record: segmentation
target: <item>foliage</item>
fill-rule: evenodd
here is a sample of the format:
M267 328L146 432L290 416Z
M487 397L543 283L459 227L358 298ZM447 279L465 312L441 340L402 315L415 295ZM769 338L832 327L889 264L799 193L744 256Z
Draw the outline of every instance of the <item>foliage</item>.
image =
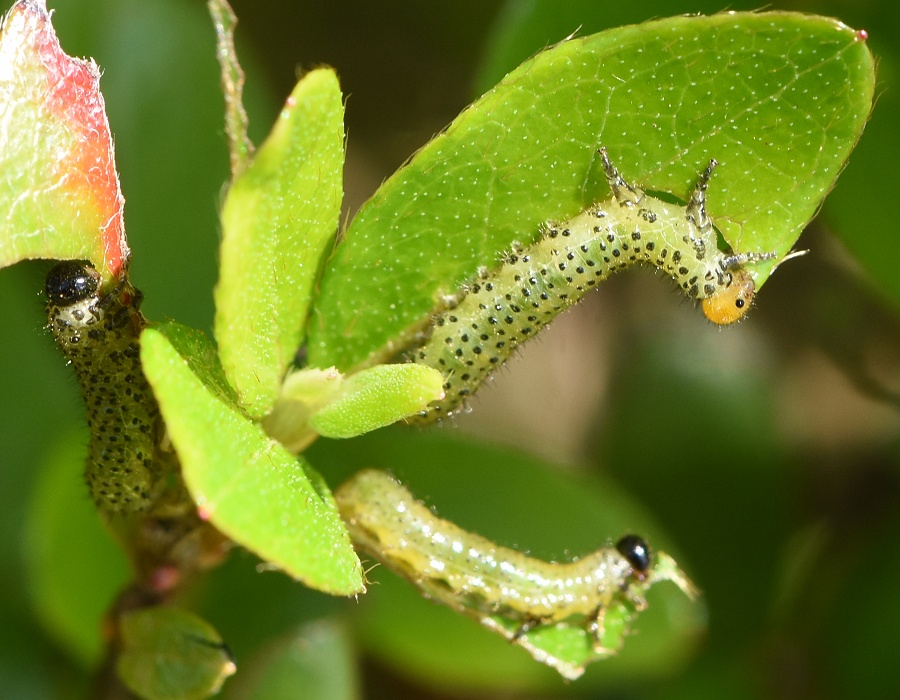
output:
M567 359L574 369L546 391L519 379L530 398L492 409L507 380L473 406L493 437L502 439L507 419L513 442L554 456L545 461L451 436L391 429L349 441L319 440L301 457L309 497L321 498L323 518L334 520L327 489L361 467L390 468L448 518L549 559L584 553L630 529L677 556L705 592L711 618L707 650L694 653L700 613L661 589L623 655L597 666L568 693L636 681L649 695L681 692L699 698L707 687L751 694L763 683L780 683L784 648L797 643L815 661L835 659L807 683L866 693L855 681L871 661L849 639L867 640L866 601L856 617L827 596L837 589L852 594L859 541L896 545L896 523L852 518L842 539L835 536L842 484L878 477L896 483L894 412L864 404L839 421L846 433L817 432L832 419L812 385L859 396L826 365L819 383L802 361L816 347L837 358L859 390L891 398L862 362L866 349L889 346L896 319L863 284L846 289L846 274L823 263L823 237L808 242L812 259L788 262L760 296L760 307L741 328L720 333L696 323L694 310L658 298L663 283L637 275L612 283L598 296L619 299L626 312L607 311L598 342L611 369L602 418L586 427L598 407L583 375L595 361ZM264 437L246 432L273 404L314 290L308 358L313 365L347 370L387 359L435 304L511 244L537 234L540 222L576 213L603 188L589 165L596 145L620 149L629 178L683 198L700 164L714 156L725 164L710 189L711 213L729 244L786 253L843 166L865 113L847 107L865 102L866 81L853 31L837 35L848 47L830 64L804 43L835 28L789 15L772 31L762 16L748 17L750 44L773 45L765 69L740 63L747 50L724 16L660 25L675 33L706 22L688 53L646 27L578 40L535 59L478 103L385 185L351 222L318 287L318 253L302 262L302 281L270 274L269 258L255 264L259 246L234 253L237 267L217 293L215 339L236 349L224 372L213 359L199 370L205 381L192 388L180 356L214 358L199 335L169 323L146 339L147 368L166 412L206 405L220 413L200 410L203 460L234 461L241 495L228 509L213 495L213 511L232 513L215 524L235 538L284 508L281 498L257 500L274 482L247 468L240 449L257 456ZM210 195L226 177L211 30L199 9L178 2L57 3L55 19L69 53L93 54L106 71L103 83L118 148L136 282L146 293L148 315L212 329L211 284L216 243ZM0 667L6 686L19 698L75 686L99 651L83 620L96 619L98 591L114 594L108 570L122 571L121 555L97 533L85 549L92 579L61 555L75 545L63 535L89 514L66 439L53 456L44 453L48 432L64 435L81 411L47 338L35 333L41 266L30 263L0 273L12 344L4 344L3 366L34 365L5 379L3 454L6 533L1 541L4 629L22 630ZM363 648L406 676L431 685L456 687L463 675L477 688L563 691L558 681L507 644L427 603L380 572L361 606L344 605L254 571L255 560L236 552L231 561L190 592L190 606L214 624L236 653L244 682L228 694L321 681L315 664L295 652L302 638L319 639L349 698L360 691L346 680L349 628L333 622L345 615ZM862 140L868 170L859 174L855 157L825 209L831 223L860 255L887 298L893 293L888 239L872 221L884 199L870 181L896 183L883 163L894 135ZM584 24L582 33L696 8L640 9L641 16L617 17L581 7L578 20L539 1L529 13L500 17L481 81L487 87L535 50ZM316 227L320 252L338 220L333 183L319 201L328 211L300 214L260 200L260 193L290 202L296 182L269 187L268 173L249 173L242 203L225 202L225 241L232 234L227 212L245 228L280 215ZM337 567L351 579L324 583L315 568L292 572L290 557L250 543L251 548L314 586L351 592L354 560ZM254 321L270 316L291 297L299 304L277 322L284 339L265 349L253 338ZM51 674L40 672L56 659L47 635L78 661ZM342 140L331 127L330 151L315 162L342 162ZM795 93L773 90L767 81L794 70ZM577 460L591 473L572 478L549 463ZM764 651L759 677L746 672L750 645ZM61 494L73 504L73 521L46 505ZM341 78L351 117L357 94L352 73ZM888 33L896 27L871 16L849 22ZM681 86L684 110L665 111L672 85ZM263 128L265 106L250 95L251 124ZM325 52L302 59L307 67L330 59L343 74L340 57ZM328 86L331 124L340 124L341 101ZM334 79L330 71L313 71L301 91ZM92 17L119 18L116 34L106 35ZM447 58L423 37L417 57ZM803 84L803 76L824 63L827 80ZM800 491L812 486L821 498L801 507ZM350 551L337 535L318 551ZM886 512L894 491L885 487L874 502ZM835 343L851 326L858 349ZM727 123L740 137L709 127L702 119ZM25 622L28 600L45 631ZM602 102L612 86L621 84L622 101ZM555 422L554 396L572 404ZM688 68L716 78L684 82ZM886 46L881 73L889 78L892 56ZM785 375L800 389L779 394ZM267 373L256 390L251 376L258 367ZM304 538L288 528L285 548ZM713 72L724 66L736 77L730 82ZM808 286L790 294L794 274ZM222 476L201 465L188 473ZM28 511L17 494L33 492ZM19 548L24 522L31 537ZM21 175L42 171L31 161ZM434 218L409 220L420 209ZM817 476L829 465L832 483ZM257 30L264 43L273 25ZM479 430L464 417L461 429Z

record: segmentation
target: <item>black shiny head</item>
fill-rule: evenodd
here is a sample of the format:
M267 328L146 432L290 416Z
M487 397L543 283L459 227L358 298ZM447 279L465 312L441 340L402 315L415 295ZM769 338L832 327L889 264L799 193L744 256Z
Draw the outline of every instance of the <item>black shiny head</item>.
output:
M622 537L616 544L616 549L631 565L635 572L642 574L646 573L649 569L651 564L651 555L649 546L644 539L636 535L630 534Z
M47 275L45 283L45 291L50 302L56 304L64 306L73 304L95 295L99 287L100 277L98 272L89 262L81 261L66 261L54 266Z

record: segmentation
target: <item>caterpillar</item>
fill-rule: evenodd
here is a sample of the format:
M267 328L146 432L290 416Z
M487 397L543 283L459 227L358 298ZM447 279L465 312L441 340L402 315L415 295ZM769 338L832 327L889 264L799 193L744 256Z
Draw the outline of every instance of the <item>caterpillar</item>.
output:
M635 264L652 264L673 278L687 296L700 300L707 319L721 325L737 322L750 309L756 286L746 266L776 257L775 252L723 253L717 247L716 232L706 210L706 189L717 162L713 159L701 174L686 207L669 204L628 183L610 161L605 148L598 150L612 196L565 222L546 224L539 240L530 246L515 245L494 271L482 270L455 306L434 318L429 337L410 359L437 369L445 376L444 399L431 404L409 422L427 423L452 414L513 351L596 285L614 273Z
M498 545L437 516L387 472L367 468L353 476L334 493L354 543L389 568L414 583L426 596L475 618L510 641L527 647L525 635L537 627L577 621L590 636L595 654L610 655L619 649L609 647L603 619L610 606L625 599L637 611L647 607L642 592L656 581L673 580L691 599L697 595L695 587L663 552L652 553L644 538L627 534L612 547L604 547L580 559L561 563L546 562ZM519 623L511 628L497 624L496 616Z
M139 336L147 322L139 310L142 294L129 283L126 269L114 289L101 294L99 273L90 262L68 261L55 265L46 276L45 287L49 328L63 353L73 367L87 406L90 437L85 476L93 501L105 512L132 512L146 510L154 503L160 483L160 471L157 448L162 429L160 411L140 365Z

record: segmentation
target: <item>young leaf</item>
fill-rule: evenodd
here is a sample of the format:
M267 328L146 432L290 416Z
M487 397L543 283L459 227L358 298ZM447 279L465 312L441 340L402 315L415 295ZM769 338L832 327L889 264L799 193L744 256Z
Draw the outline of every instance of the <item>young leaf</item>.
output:
M224 370L237 391L242 405L251 416L261 417L271 409L288 366L300 344L313 286L323 254L327 251L337 228L341 204L343 157L343 102L336 76L331 69L318 69L306 75L295 88L272 131L250 165L231 185L222 212L223 234L220 277L216 292L215 333Z
M378 361L397 352L446 295L456 292L482 265L492 267L513 242L535 241L542 222L567 219L608 194L595 151L605 145L620 171L638 185L685 200L699 172L714 157L720 164L706 194L711 218L734 250L787 253L833 183L858 138L871 108L874 80L873 60L861 34L832 19L786 12L721 14L709 17L679 17L620 28L561 43L526 62L473 105L382 186L358 214L324 274L310 329L309 356L311 366L347 368ZM762 286L778 259L753 266L757 287Z
M158 607L133 611L125 614L121 620L122 649L117 664L117 671L127 686L140 697L149 700L200 700L216 693L227 678L235 673L236 667L228 649L215 629L199 617L185 610Z
M114 149L99 84L100 72L95 62L71 58L62 51L43 0L19 0L4 19L0 41L0 171L4 182L0 190L0 207L5 213L0 224L0 267L30 258L90 259L105 279L118 275L128 258L122 214L124 204L115 167Z
M295 372L287 378L272 412L263 422L268 434L282 443L291 452L300 452L318 435L334 438L350 438L389 425L420 412L431 402L443 397L443 379L440 372L429 367L411 364L378 365L345 378L333 368L328 370L306 369Z
M275 566L312 587L338 595L352 595L363 590L362 571L332 497L322 479L301 459L293 456L244 415L233 402L233 394L216 359L214 346L199 332L171 323L144 331L141 341L141 355L147 377L155 392L171 438L182 464L184 480L202 514L224 533Z
M310 419L310 425L322 436L336 438L351 438L394 423L423 409L432 401L439 399L443 394L443 379L439 371L421 365L401 364L379 365L351 376L344 382L339 396L316 412Z

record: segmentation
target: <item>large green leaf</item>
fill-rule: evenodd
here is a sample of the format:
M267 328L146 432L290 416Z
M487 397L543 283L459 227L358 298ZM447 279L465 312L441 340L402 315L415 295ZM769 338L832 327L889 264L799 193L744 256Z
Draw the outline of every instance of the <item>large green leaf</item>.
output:
M248 661L241 674L226 688L225 700L251 700L257 698L272 700L294 700L300 695L318 700L354 700L361 697L355 650L350 632L345 625L334 620L322 619L297 628L290 634L281 636Z
M222 213L223 234L220 277L216 292L215 330L224 369L238 393L242 405L254 417L265 415L274 403L282 379L299 346L320 261L337 229L341 203L343 159L343 102L336 75L329 69L320 69L307 74L295 87L272 132L247 169L238 177L229 190Z
M70 654L87 668L95 666L102 657L103 643L98 622L113 603L117 592L127 583L131 572L124 554L105 529L96 508L87 496L85 484L79 476L84 470L86 436L81 433L74 433L65 437L46 458L28 511L26 556L28 588L33 605L49 634Z
M147 376L158 399L171 438L181 462L184 480L203 517L208 518L217 528L264 559L312 587L335 594L350 595L363 590L362 571L330 492L316 473L264 433L260 426L246 417L234 403L233 393L216 359L215 350L203 334L171 322L158 329L150 328L142 336L142 358Z
M834 182L858 138L872 105L874 62L860 34L832 19L776 11L675 18L615 29L558 45L526 62L471 107L381 187L355 218L324 275L310 328L309 356L312 366L347 368L382 359L402 348L411 331L427 319L443 295L453 293L483 265L494 266L500 253L514 242L535 240L542 222L568 218L608 194L595 152L605 144L625 178L685 200L701 168L713 157L721 162L708 191L710 216L734 250L788 252ZM767 279L777 259L752 267L758 287Z
M895 304L900 303L900 276L895 274L893 261L900 255L900 237L885 234L883 201L890 198L892 188L900 187L900 179L890 174L900 168L896 154L900 148L900 133L894 127L900 117L900 99L893 88L898 72L900 24L895 18L893 6L883 0L870 3L850 5L832 0L820 0L804 6L822 13L834 13L858 26L871 30L867 42L878 59L879 97L871 120L866 126L866 136L860 143L834 191L827 197L823 213L826 227L840 237L883 292L892 298ZM640 4L598 3L593 0L571 0L563 4L549 0L535 0L524 6L515 2L506 2L506 11L500 16L476 82L486 90L524 59L543 47L576 30L582 34L637 21L647 16L671 14L683 8L685 12L715 12L723 6L714 0L692 0L677 7L669 0L648 0ZM754 10L759 4L744 0L737 0L728 6L736 10ZM878 173L879 186L872 187L873 173ZM810 252L814 258L821 252L816 245Z
M118 274L128 256L122 216L123 202L115 166L114 151L103 98L99 89L100 70L94 62L71 58L62 51L43 0L20 0L5 17L0 38L0 158L0 205L5 213L0 224L0 267L28 258L90 259L107 276Z
M899 164L897 155L900 150L900 136L897 126L900 115L900 99L896 87L900 72L900 53L895 49L892 55L879 54L879 80L886 87L880 96L865 138L842 176L841 185L826 202L825 214L831 229L840 237L850 251L863 266L880 291L890 299L895 306L900 306L900 277L897 273L896 263L900 254L900 239L890 216L890 209L886 204L900 194ZM900 29L895 34L900 37Z

